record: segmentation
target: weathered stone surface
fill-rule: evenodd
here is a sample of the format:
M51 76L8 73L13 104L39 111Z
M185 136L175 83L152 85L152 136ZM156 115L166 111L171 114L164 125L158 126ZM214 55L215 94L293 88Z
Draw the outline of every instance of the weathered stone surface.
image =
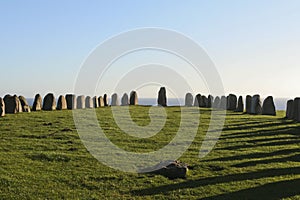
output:
M130 94L130 100L129 101L130 105L138 105L138 99L137 92L136 91L132 91Z
M76 109L77 107L77 102L76 95L72 94L67 94L65 98L66 100L67 105L67 109L71 110L72 109Z
M16 95L12 96L10 95L6 95L3 100L4 100L5 108L5 113L8 114L14 114L20 112L22 112L22 108L21 103L19 99Z
M244 111L244 107L243 98L242 96L239 96L238 103L237 107L235 111L238 112L243 112Z
M108 99L107 94L104 94L103 98L104 104L104 106L108 106Z
M207 105L208 100L206 96L202 95L201 94L199 106L200 107L204 108L208 106Z
M201 95L199 94L198 93L195 97L194 101L194 105L195 107L199 107L201 105L199 104L201 99Z
M104 101L102 96L99 96L98 99L98 103L99 107L104 107L105 106Z
M42 108L42 98L40 94L36 94L34 100L33 106L32 107L32 111L40 111Z
M212 107L217 109L220 108L220 100L221 102L220 97L217 96L214 101L213 104L213 106Z
M128 106L129 104L129 99L127 93L124 93L121 99L121 105L124 106Z
M111 98L111 106L119 106L119 104L118 95L115 93L114 93Z
M57 102L57 106L56 109L59 110L63 110L67 109L67 105L66 98L62 95L60 95Z
M223 96L221 96L221 99L219 108L225 110L227 109L227 97Z
M260 114L262 113L262 109L260 97L259 95L254 95L251 100L251 103L250 114Z
M95 95L92 99L93 103L93 107L96 108L100 107L99 106L99 102L97 97Z
M247 95L246 98L246 113L249 114L251 113L251 107L252 97L249 95Z
M46 111L51 111L56 109L56 100L54 94L50 93L48 93L44 98L43 103L43 107L42 109Z
M270 96L266 98L263 103L262 110L262 114L265 115L269 115L276 116L276 110L273 98L274 97Z
M93 108L93 99L89 96L87 96L85 100L85 107L88 108Z
M180 161L165 161L153 167L154 171L153 171L149 173L158 174L164 176L170 179L185 178L186 178L188 170L188 168L187 164L179 162Z
M291 120L292 118L293 120L293 106L294 100L290 100L288 101L287 102L286 117L286 118Z
M213 104L213 101L214 99L212 95L210 95L208 96L207 107L210 108L211 108Z
M77 109L84 109L85 107L85 96L83 95L81 95L77 97Z
M233 94L229 94L229 96L227 98L227 110L233 111L236 110L237 106L237 96Z
M19 99L21 104L22 112L31 112L30 106L29 106L27 101L25 97L23 96L19 96Z
M189 106L187 107L193 106L193 95L191 93L187 93L185 96L185 106Z
M157 101L158 105L163 106L167 106L167 102L166 91L165 87L161 87L158 93L158 99Z
M0 96L0 117L6 116L5 115L5 105L4 101Z
M298 122L300 122L300 98L295 98L293 104L293 119L297 121Z

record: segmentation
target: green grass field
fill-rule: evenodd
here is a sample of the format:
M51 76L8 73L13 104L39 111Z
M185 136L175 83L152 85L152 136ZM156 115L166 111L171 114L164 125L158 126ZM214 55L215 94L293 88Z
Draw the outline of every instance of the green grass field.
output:
M267 116L252 116L240 113L228 112L222 134L213 150L204 158L200 159L198 156L200 147L208 126L210 118L210 109L201 109L201 123L194 141L190 147L179 160L189 164L192 168L186 179L180 179L170 180L160 175L127 173L110 168L102 164L90 155L80 140L74 124L72 112L68 110L64 111L21 113L0 118L0 199L180 199L300 199L300 125L291 121L283 120L284 112L278 112L277 117ZM180 107L166 107L168 117L165 126L160 133L150 138L144 139L135 138L124 133L118 128L113 119L110 107L96 109L99 122L112 142L128 151L143 152L150 152L161 148L171 140L178 129L180 118ZM133 119L138 125L147 125L150 120L148 116L149 107L135 106L130 108Z

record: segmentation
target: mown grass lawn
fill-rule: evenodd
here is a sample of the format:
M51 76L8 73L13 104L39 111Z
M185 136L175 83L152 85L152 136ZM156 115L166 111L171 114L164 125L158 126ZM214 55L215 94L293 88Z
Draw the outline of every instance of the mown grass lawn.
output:
M200 159L198 156L202 141L208 127L210 119L210 109L201 109L201 123L194 141L190 147L179 160L189 164L192 168L186 179L179 179L171 180L159 175L128 173L109 168L96 160L86 149L80 140L74 124L72 112L68 110L64 111L21 113L0 118L0 199L161 199L279 199L283 198L300 199L300 125L287 120L283 120L284 112L278 112L277 117L267 116L252 116L239 113L227 112L226 120L221 136L213 150L204 158ZM117 126L113 119L111 107L96 109L100 125L112 142L128 151L147 152L160 149L171 140L178 129L180 118L180 107L166 107L168 117L164 128L156 135L150 138L141 139L126 135ZM135 106L130 108L132 118L138 124L143 126L148 124L150 120L148 114L149 107Z

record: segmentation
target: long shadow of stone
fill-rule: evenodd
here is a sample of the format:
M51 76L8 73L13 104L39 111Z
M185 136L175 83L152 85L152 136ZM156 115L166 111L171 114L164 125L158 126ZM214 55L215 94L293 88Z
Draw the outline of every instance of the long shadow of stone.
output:
M234 192L228 193L210 197L208 198L202 198L205 199L251 199L255 200L260 199L279 199L291 197L295 196L300 194L300 179L293 179L295 180L278 181L280 182L270 183L256 187L242 190Z
M194 180L173 184L160 186L130 191L135 195L139 195L141 196L148 195L163 194L167 193L171 191L183 189L190 189L199 187L203 186L212 185L231 182L258 179L262 178L279 176L290 175L295 175L300 174L300 167L295 167L291 168L287 168L273 169L262 170L254 172L236 174L221 176L205 178ZM282 185L281 184L280 191L289 191L291 184ZM300 191L300 186L299 188L300 179L295 185L298 189L294 191ZM231 197L227 195L227 199L231 199ZM255 190L254 193L251 195L255 195ZM273 188L272 190L277 190Z

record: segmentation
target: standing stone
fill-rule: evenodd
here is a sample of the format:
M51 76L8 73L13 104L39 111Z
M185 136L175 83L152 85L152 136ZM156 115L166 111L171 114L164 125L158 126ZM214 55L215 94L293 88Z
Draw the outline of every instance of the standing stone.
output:
M265 115L269 115L276 116L276 110L273 98L274 97L270 96L266 98L263 103L262 110L262 114Z
M21 107L23 112L30 112L31 110L30 111L30 106L29 106L27 101L25 97L23 96L19 96L20 104L21 102Z
M56 100L54 94L50 93L48 93L44 98L43 103L43 107L42 109L46 111L51 111L56 109Z
M137 92L136 91L132 91L130 94L130 102L129 100L130 105L138 105L138 99Z
M207 103L208 101L206 96L202 95L201 94L199 106L200 107L204 108L207 107Z
M67 109L67 105L66 98L62 95L60 95L58 99L57 105L56 109L59 110L63 110Z
M237 108L236 108L235 112L243 112L244 111L244 107L243 98L242 96L239 96Z
M16 95L12 96L10 95L6 95L3 100L4 100L5 108L5 113L8 114L14 114L20 112L22 112L22 108L21 103L19 99Z
M208 99L207 103L207 107L210 108L212 107L213 103L213 99L214 99L212 95L209 95L207 101Z
M225 110L227 109L227 97L223 96L221 96L221 99L219 108Z
M67 109L72 110L72 109L76 109L77 106L76 95L72 94L67 94L65 98L66 100L67 105Z
M296 98L294 99L293 108L293 119L297 121L298 122L300 122L300 98Z
M77 97L77 109L84 109L85 107L85 96L83 95L81 95Z
M217 96L214 101L212 107L217 109L220 108L220 97Z
M247 95L246 98L246 113L249 114L251 113L251 107L252 97L249 95Z
M227 110L234 111L237 109L237 96L233 94L229 94L228 98L227 99Z
M167 102L166 91L165 87L161 87L158 94L158 99L157 101L158 105L166 107L164 106L167 106Z
M286 118L291 120L292 118L293 120L293 102L295 101L292 100L291 100L287 101Z
M193 105L193 95L191 93L187 93L185 97L185 106L188 106L189 107Z
M260 97L259 95L254 95L251 100L251 105L250 114L260 114L262 113L262 109Z
M121 105L124 106L128 106L129 104L129 99L127 93L124 93L121 99Z
M91 97L89 96L87 96L85 100L85 107L88 108L93 108L93 101Z
M105 105L104 106L104 101L102 96L99 96L98 99L98 103L99 107L104 107Z
M118 97L119 96L115 93L114 93L111 98L111 106L119 106Z
M5 115L5 105L4 101L0 96L0 117L6 116Z
M42 98L40 94L36 94L34 100L33 106L32 107L32 111L40 111L42 108Z
M107 94L104 94L103 98L104 104L104 106L108 106L108 99Z
M197 107L199 107L200 103L199 105L201 97L201 96L202 95L198 94L195 96L194 102L194 106Z
M93 106L94 108L98 108L99 106L98 98L95 96L92 98L93 102Z

